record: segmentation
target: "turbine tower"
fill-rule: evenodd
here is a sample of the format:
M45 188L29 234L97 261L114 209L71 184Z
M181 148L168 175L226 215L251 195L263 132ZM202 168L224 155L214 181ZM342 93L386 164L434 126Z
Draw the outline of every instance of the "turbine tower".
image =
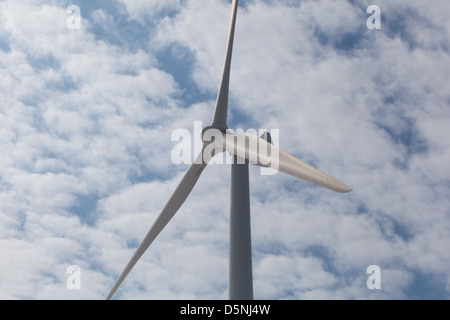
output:
M238 4L238 0L233 0L229 30L223 71L211 125L202 130L203 148L188 169L154 223L138 247L106 298L111 299L129 273L151 244L172 218L185 201L197 182L201 174L213 156L222 152L228 152L234 160L231 166L230 239L229 254L229 300L253 300L251 244L250 211L249 176L248 167L249 163L263 167L269 167L336 192L346 193L352 190L349 186L298 159L273 145L269 134L267 133L260 137L247 133L232 133L228 130L227 121L229 86L232 54Z

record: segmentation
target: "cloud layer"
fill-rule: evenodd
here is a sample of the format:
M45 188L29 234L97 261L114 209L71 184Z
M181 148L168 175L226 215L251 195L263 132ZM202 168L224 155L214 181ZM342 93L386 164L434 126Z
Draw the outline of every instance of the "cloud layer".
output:
M441 1L379 1L383 26L379 31L366 28L368 2L336 1L240 1L230 92L230 128L280 129L280 147L354 187L351 194L335 194L282 174L260 177L258 168L251 168L253 262L255 299L448 299L450 290L449 220L450 142L446 135L450 116L449 72L450 26ZM0 7L0 299L103 299L172 192L187 167L171 163L171 133L180 127L193 131L194 120L209 124L221 73L230 8L230 1L135 1L131 0L65 3L53 1L1 1ZM124 299L225 299L227 295L228 249L229 165L215 165L208 167L183 207L126 279L116 297ZM81 8L81 30L69 30L66 26L68 5L75 4ZM366 286L369 265L380 265L382 290L369 290ZM68 266L77 264L81 271L81 290L67 290Z

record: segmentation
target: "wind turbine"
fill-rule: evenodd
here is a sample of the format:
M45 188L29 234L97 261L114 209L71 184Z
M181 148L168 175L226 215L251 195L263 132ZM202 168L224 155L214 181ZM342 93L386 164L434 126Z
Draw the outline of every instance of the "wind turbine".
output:
M227 125L228 100L231 62L238 4L238 0L233 0L224 67L211 125L202 130L203 149L188 169L158 217L140 244L106 298L111 299L126 277L148 248L186 200L208 163L215 154L226 151L235 159L231 167L231 186L229 266L229 299L234 300L253 300L251 246L250 211L248 163L252 163L259 166L272 168L336 192L345 193L352 190L349 186L313 167L271 144L271 139L268 133L260 137L247 133L231 133Z

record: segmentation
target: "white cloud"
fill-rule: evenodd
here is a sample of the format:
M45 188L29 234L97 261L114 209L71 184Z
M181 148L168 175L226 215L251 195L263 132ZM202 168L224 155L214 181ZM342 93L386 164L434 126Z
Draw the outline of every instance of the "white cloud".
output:
M449 142L445 131L449 116L448 74L448 23L443 10L418 2L381 3L383 21L382 30L365 29L366 9L343 1L308 1L294 6L286 2L250 1L239 9L231 84L230 125L280 129L280 144L284 149L316 165L354 187L349 195L334 194L279 173L273 177L259 176L256 168L251 170L255 297L298 299L412 298L421 294L412 290L419 274L433 284L442 279L435 292L448 294L448 220ZM124 12L114 12L112 7L83 11L82 30L66 29L67 10L55 2L3 1L0 5L0 175L0 297L8 299L102 299L178 183L184 169L170 163L171 132L178 128L193 129L193 122L200 119L207 126L215 101L205 100L189 106L180 101L187 84L177 82L156 57L170 47L183 47L193 56L191 77L197 90L215 96L221 72L229 14L229 1L160 1L144 2L122 0ZM186 203L131 273L118 293L119 298L227 298L227 271L229 166L213 165L206 170ZM102 25L118 38L126 34L116 22L118 13L142 24L149 17L154 17L154 28L147 37L123 39L115 43L101 37L95 26ZM367 265L381 265L383 291L369 291L365 286ZM66 269L72 263L82 267L82 291L66 289ZM395 16L404 13L405 25L395 24ZM139 46L120 44L124 41L141 41Z
M149 17L153 18L161 12L178 10L180 7L180 0L161 0L146 2L135 0L119 0L118 2L124 5L127 12L131 19L135 19L143 23L147 23L144 19Z

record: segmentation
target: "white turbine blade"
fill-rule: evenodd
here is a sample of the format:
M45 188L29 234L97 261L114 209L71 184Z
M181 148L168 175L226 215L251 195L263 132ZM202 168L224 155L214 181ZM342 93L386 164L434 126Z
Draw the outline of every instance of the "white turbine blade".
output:
M234 155L247 159L250 163L266 167L270 167L301 179L331 190L342 193L350 192L352 189L345 184L314 167L298 159L261 138L255 135L243 133L232 134L228 133L223 136L222 141L215 141L215 146L229 152Z
M238 0L233 0L232 8L232 12L230 22L226 51L224 67L218 94L213 118L212 126L223 130L227 130L227 116L228 104L229 86L231 65L233 45L237 12L238 4Z
M111 290L106 299L108 300L112 298L112 297L131 270L154 240L175 214L184 202L194 187L204 169L207 165L207 163L203 161L203 150L194 162L190 166L160 214L135 252Z

